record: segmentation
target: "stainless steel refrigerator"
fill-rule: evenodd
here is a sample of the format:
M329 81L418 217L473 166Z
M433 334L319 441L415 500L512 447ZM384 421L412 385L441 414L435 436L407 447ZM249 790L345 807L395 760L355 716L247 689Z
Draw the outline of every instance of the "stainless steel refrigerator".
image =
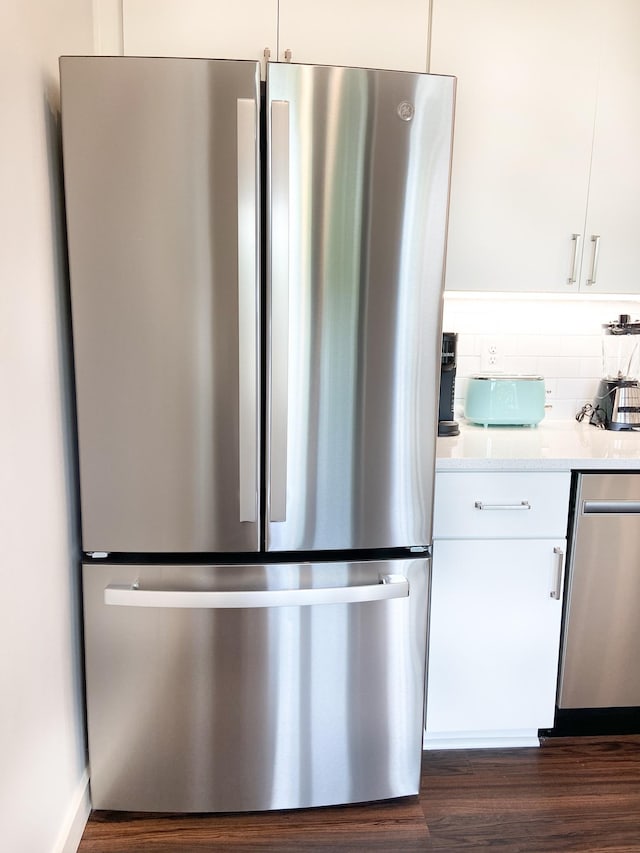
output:
M297 808L412 795L420 788L434 457L441 344L441 306L454 98L454 78L362 69L270 63L264 93L257 62L166 58L66 57L61 59L62 125L76 388L81 501L88 730L93 808L198 812Z

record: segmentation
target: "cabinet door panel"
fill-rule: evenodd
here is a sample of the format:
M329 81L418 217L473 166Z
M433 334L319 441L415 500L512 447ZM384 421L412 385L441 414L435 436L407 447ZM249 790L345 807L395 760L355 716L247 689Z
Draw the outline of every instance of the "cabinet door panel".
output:
M277 48L277 0L237 0L233 4L220 0L123 0L123 34L125 55L203 57L229 59L262 59L265 47L269 47L275 56Z
M596 0L535 1L485 0L434 0L430 71L458 76L446 285L449 290L528 291L576 291L579 284L567 285L572 256L572 233L584 234L584 227L594 115L599 38Z
M640 82L640 53L637 48L640 32L640 4L631 0L608 0L603 27L603 47L596 119L586 232L587 244L581 279L581 289L594 292L639 293L640 245L638 234L640 223L640 158L638 154L640 139L640 100L638 93ZM586 283L592 276L593 244L589 245L591 235L600 235L595 284L591 286Z
M320 4L315 0L279 0L279 59L284 59L285 50L291 49L294 62L368 67L423 72L427 71L427 51L429 31L429 3L425 0L397 0L391 5L385 0L326 0Z
M550 596L557 583L558 559L553 548L565 548L565 540L506 540L502 541L438 541L434 543L427 696L427 733L454 733L535 729L553 725L562 604Z

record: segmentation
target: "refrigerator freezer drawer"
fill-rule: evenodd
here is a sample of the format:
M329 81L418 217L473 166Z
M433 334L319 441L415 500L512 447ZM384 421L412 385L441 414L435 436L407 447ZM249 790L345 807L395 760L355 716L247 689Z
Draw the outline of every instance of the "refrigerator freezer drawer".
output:
M429 562L426 558L382 561L257 565L84 565L84 579L88 722L93 807L97 809L192 812L284 809L373 800L416 794L419 787L423 709Z

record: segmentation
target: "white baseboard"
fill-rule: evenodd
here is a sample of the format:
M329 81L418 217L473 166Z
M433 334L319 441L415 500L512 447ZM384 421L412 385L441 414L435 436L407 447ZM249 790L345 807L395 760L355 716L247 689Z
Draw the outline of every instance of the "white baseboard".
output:
M516 731L476 732L453 732L444 734L424 734L423 744L423 750L512 748L519 747L532 747L536 748L540 746L537 730L521 730Z
M89 773L87 767L84 771L71 799L56 842L51 853L76 853L91 811L91 806L89 784Z

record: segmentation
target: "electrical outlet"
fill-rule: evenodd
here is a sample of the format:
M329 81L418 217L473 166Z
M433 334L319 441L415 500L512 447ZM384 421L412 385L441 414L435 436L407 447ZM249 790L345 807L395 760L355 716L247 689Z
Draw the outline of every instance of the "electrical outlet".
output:
M484 343L481 354L481 370L487 372L504 372L504 357L496 340L490 339Z

